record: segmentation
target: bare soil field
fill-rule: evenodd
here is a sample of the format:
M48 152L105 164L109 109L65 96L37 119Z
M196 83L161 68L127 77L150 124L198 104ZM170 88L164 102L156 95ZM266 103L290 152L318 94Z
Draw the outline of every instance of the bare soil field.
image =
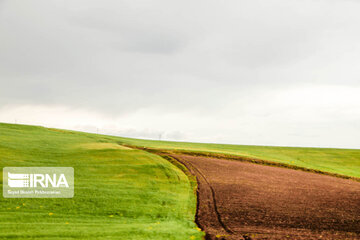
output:
M183 164L197 177L198 185L198 200L197 223L207 234L206 239L360 239L360 182L313 173L290 169L208 157L203 157L180 154L171 154L171 156Z

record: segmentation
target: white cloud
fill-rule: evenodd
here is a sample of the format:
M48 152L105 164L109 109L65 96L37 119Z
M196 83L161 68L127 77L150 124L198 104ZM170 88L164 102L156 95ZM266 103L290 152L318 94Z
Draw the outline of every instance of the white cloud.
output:
M60 1L38 0L27 2L16 0L1 1L0 28L0 121L27 123L97 132L98 128L103 132L136 137L158 138L160 134L166 139L254 144L356 147L359 136L359 91L360 31L358 27L360 3L356 1L324 0L220 1L183 1L179 2L161 1L96 1L88 0Z

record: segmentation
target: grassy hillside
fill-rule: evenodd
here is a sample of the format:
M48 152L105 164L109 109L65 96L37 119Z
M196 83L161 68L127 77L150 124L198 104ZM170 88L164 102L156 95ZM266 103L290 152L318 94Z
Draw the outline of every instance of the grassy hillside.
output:
M70 199L16 199L0 198L0 239L23 239L27 238L42 239L187 239L200 239L203 233L197 230L194 221L194 217L196 209L196 199L193 191L195 183L176 167L160 157L143 151L135 150L119 146L116 139L98 135L50 129L40 127L5 124L0 124L0 167L13 166L54 166L73 167L75 171L75 197ZM0 176L0 184L2 189L2 170Z
M320 148L306 148L284 147L252 146L223 144L212 144L194 143L180 142L162 141L146 140L123 138L117 138L126 144L153 148L182 150L198 152L205 152L226 154L251 157L276 162L288 164L301 167L318 170L333 173L360 178L360 149L342 149Z
M126 148L122 144L164 149L227 154L251 157L356 177L360 177L360 150L339 149L271 147L191 143L143 140L108 136L31 126L4 124L0 124L0 167L13 166L54 166L73 167L75 171L75 196L71 199L14 199L0 198L0 239L50 238L56 239L200 239L203 234L196 227L194 220L196 201L193 190L196 183L185 175L180 169L158 156L143 151ZM2 170L0 176L0 185L2 185Z

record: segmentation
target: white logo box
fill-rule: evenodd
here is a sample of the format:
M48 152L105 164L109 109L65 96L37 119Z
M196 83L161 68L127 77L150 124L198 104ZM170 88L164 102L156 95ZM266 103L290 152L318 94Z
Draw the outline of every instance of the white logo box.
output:
M3 170L3 194L4 198L72 198L74 195L74 169L71 167L5 167Z

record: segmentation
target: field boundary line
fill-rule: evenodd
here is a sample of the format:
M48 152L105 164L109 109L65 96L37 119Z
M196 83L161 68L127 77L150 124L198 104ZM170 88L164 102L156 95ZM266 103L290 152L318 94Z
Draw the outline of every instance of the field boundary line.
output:
M172 155L169 156L173 158L177 161L178 161L184 165L189 165L194 171L198 172L199 176L201 176L206 183L210 189L211 192L213 205L216 216L219 223L226 232L231 234L235 233L230 229L228 228L221 218L221 216L218 210L215 192L209 181L208 181L206 177L199 169L195 167L192 163L188 162L185 163L177 157L176 157Z

